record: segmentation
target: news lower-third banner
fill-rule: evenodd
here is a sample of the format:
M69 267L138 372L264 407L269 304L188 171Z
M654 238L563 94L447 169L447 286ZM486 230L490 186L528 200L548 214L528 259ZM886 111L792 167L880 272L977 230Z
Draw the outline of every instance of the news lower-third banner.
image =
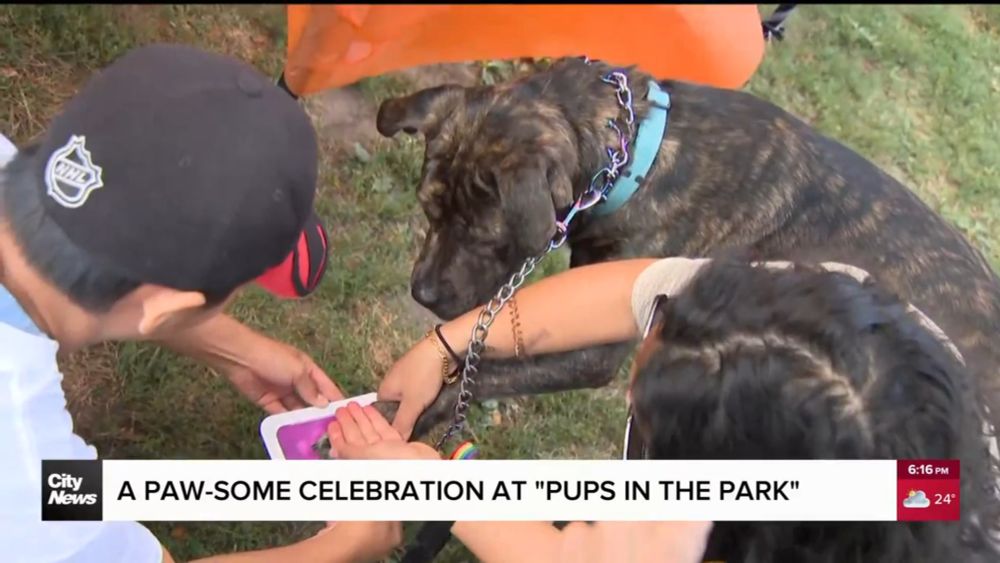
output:
M907 521L958 520L960 515L960 468L957 460L830 460L637 461L567 460L378 461L176 460L46 460L42 462L42 520L169 521L527 521L662 521L685 520L740 521Z

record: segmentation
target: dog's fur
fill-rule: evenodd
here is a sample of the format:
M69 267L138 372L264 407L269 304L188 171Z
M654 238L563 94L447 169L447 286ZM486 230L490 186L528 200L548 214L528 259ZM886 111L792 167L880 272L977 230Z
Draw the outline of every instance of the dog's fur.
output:
M755 259L844 262L865 269L885 287L914 304L941 326L964 356L995 426L1000 412L1000 281L980 252L903 185L858 154L781 109L747 93L664 80L672 101L669 126L657 160L640 189L620 211L603 218L584 213L573 225L569 242L572 267L630 257L709 256L734 249L749 249ZM606 122L620 113L612 87L599 79L610 67L566 58L545 70L516 81L491 87L440 86L384 102L378 115L378 130L388 137L400 131L423 134L427 149L417 196L429 220L429 228L411 280L414 299L446 319L486 302L526 257L540 253L555 230L557 212L566 208L604 162L606 148L616 141ZM607 385L632 348L625 342L522 361L483 361L473 392L482 399ZM448 386L418 422L417 435L451 415L458 386ZM645 115L648 75L629 70L639 120ZM390 415L394 405L381 405Z

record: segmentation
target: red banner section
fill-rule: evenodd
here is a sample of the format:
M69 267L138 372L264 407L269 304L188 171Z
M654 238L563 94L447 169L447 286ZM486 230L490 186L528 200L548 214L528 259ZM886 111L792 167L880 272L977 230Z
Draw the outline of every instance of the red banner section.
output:
M897 460L897 519L901 521L956 521L960 519L960 465L958 460Z

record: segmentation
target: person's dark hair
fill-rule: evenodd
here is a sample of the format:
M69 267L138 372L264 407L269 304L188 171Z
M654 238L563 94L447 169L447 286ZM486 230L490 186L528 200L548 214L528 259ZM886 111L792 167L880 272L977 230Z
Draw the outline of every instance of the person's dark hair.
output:
M78 305L92 312L106 312L113 304L146 282L131 277L109 264L103 262L84 251L70 239L58 225L45 215L41 199L40 180L34 166L33 157L38 148L36 144L21 150L0 172L0 213L29 264L46 279ZM208 307L222 303L234 289L227 291L204 292Z
M982 424L983 418L970 376L958 359L896 298L869 281L862 283L847 275L802 265L784 271L725 259L709 266L679 295L661 304L654 348L637 373L632 392L637 427L653 459L960 459L961 465L963 523L769 523L719 522L712 531L708 556L731 562L777 562L842 563L858 561L996 561L999 555L988 538L999 522L994 470Z

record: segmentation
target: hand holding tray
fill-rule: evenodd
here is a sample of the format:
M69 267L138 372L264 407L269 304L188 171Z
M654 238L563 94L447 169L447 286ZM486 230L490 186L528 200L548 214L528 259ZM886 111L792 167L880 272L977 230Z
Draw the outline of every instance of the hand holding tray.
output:
M334 416L336 410L353 402L363 407L375 402L377 393L371 393L334 402L323 408L311 407L268 416L261 422L260 429L261 437L268 455L272 459L290 460L295 459L323 459L315 446L327 433L327 429Z

